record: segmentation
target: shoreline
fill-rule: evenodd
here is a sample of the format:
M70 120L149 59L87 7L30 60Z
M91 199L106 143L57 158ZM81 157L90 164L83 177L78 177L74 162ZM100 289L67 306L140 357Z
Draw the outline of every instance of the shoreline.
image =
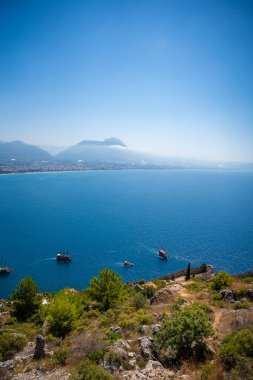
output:
M137 167L135 168L106 168L100 169L98 168L78 170L62 170L34 171L14 172L16 171L5 172L1 172L0 170L0 176L19 175L23 175L32 174L30 175L38 174L42 174L65 173L76 173L95 172L102 171L100 172L111 171L132 171L141 170L145 171L150 170L154 171L159 170L157 171L163 170L163 171L167 170L172 171L170 170L179 171L208 171L223 172L221 171L228 172L249 172L253 173L253 170L249 169L224 168L183 168L185 167L179 168L173 168L175 167L170 168L164 167L166 168L142 168Z

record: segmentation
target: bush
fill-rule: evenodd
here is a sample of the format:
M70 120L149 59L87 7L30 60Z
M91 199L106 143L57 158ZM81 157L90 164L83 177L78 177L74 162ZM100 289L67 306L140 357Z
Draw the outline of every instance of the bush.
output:
M86 353L86 358L90 360L90 361L95 363L98 364L102 361L105 355L106 351L106 349L100 348L102 349L97 349L91 350Z
M183 357L188 356L194 352L198 354L200 352L204 352L203 350L205 346L205 338L209 337L212 333L212 328L206 312L201 305L192 304L193 305L175 312L174 316L164 318L161 329L157 335L157 342L160 348L171 348L175 358L179 359Z
M248 358L253 358L253 331L249 329L244 329L233 333L224 339L223 343L222 343L219 351L219 355L222 361L227 368L230 369L241 365L239 364Z
M68 295L64 295L61 291L51 302L50 304L41 306L40 312L42 319L47 321L49 326L49 332L53 335L57 337L65 337L75 326L79 315L79 311L76 305L73 300L69 299Z
M13 301L13 313L16 318L20 321L24 321L28 319L37 311L39 307L39 303L37 295L37 286L30 276L21 280L19 284L14 290L11 296L11 300Z
M142 292L142 294L148 298L149 299L151 299L154 295L156 293L157 289L154 288L149 286L145 286Z
M24 347L26 342L25 337L21 336L16 336L10 333L2 333L4 334L0 334L0 361L5 361L11 359L17 352L21 351Z
M105 359L109 364L118 368L123 364L123 360L119 353L114 351L110 351L106 356Z
M97 301L101 310L105 311L113 307L122 301L125 294L125 287L122 281L120 276L119 276L111 270L105 267L99 274L99 278L95 277L90 281L90 284L87 290L88 295L94 300Z
M241 309L249 309L251 307L251 303L247 301L243 302L241 302L236 304L235 307L236 310Z
M133 303L133 307L137 310L144 308L146 304L147 300L147 298L141 293L136 293L133 298L132 303Z
M80 365L78 369L76 374L71 377L71 380L111 380L112 378L110 374L107 371L100 367L96 364L91 362L90 360L86 359Z
M119 334L114 331L110 330L108 330L106 334L107 338L109 343L113 343L117 341L119 338Z
M53 359L56 364L65 365L68 356L68 352L67 350L62 348L59 348L55 350L53 354Z
M223 288L225 288L231 286L233 282L233 277L224 271L221 271L213 277L213 280L211 285L214 290L219 291Z

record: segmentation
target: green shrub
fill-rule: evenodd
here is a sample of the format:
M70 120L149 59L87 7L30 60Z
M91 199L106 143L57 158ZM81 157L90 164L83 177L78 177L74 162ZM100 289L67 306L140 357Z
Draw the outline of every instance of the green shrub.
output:
M105 267L99 274L99 278L95 277L90 281L90 284L87 290L88 295L95 301L97 302L101 310L105 311L115 306L121 302L124 297L126 293L125 287L122 281L120 276L119 276L111 270Z
M142 292L143 295L149 299L151 299L154 295L156 293L157 289L154 288L149 286L145 286Z
M107 371L100 367L96 364L91 362L90 360L86 359L80 365L78 369L76 374L71 377L71 380L111 380L112 378L110 374Z
M114 351L111 351L106 355L105 359L109 364L117 367L118 368L123 364L123 360L119 353Z
M209 337L212 333L212 328L206 312L201 305L192 304L193 305L175 312L175 314L171 317L165 317L162 323L161 329L157 335L157 342L161 349L168 347L173 351L175 358L180 359L185 356L188 356L194 352L196 353L203 352L205 345L205 338Z
M240 280L243 281L241 282L248 284L252 284L253 282L253 277L246 277Z
M106 334L107 338L109 343L113 343L119 339L119 334L117 332L110 330L108 330Z
M62 348L59 348L55 350L53 354L53 359L56 364L65 365L68 356L68 352L67 350Z
M39 302L37 294L37 286L32 278L28 277L21 280L19 284L14 290L10 298L13 302L13 315L20 321L24 321L32 317L37 311L39 307Z
M233 277L224 271L220 271L219 273L214 276L211 285L214 290L219 291L223 288L225 288L231 286L233 282Z
M137 310L144 308L146 304L147 300L147 298L141 293L136 293L133 297L132 301L133 307Z
M244 329L235 332L225 338L223 342L220 347L219 354L220 357L225 366L229 369L239 366L241 362L248 358L253 358L253 331L249 329Z
M164 280L154 279L152 281L157 287L157 289L160 289L166 286L166 282Z
M213 369L211 365L210 364L206 364L202 366L201 369L201 380L208 380L210 374L212 373Z
M185 285L185 287L187 290L199 292L208 287L208 284L203 281L197 277L193 278L192 279L192 283L188 285Z
M242 302L238 303L235 304L235 308L236 310L241 309L247 309L251 307L251 303L247 301L246 302Z
M4 334L0 334L0 361L5 361L11 359L15 354L23 349L25 345L26 341L25 337L21 336L15 336L14 334L8 333L2 333Z
M91 350L86 353L86 358L90 360L90 361L95 363L98 364L102 361L105 355L106 351L106 349L100 348L102 349L97 349Z
M78 308L73 300L69 299L68 295L63 294L65 293L60 292L50 303L51 304L41 306L40 311L43 320L47 320L49 327L49 332L53 335L57 337L65 337L75 326L79 315Z

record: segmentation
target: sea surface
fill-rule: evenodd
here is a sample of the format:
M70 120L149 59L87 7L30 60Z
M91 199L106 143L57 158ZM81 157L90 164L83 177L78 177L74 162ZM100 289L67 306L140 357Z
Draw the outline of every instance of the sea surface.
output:
M196 170L129 170L127 171L102 171L9 175L0 175L0 260L14 270L8 275L0 276L0 298L7 298L22 278L30 276L35 280L40 291L56 291L64 287L83 289L88 285L91 278L106 266L117 272L125 282L144 278L150 279L164 275L187 266L189 261L194 266L206 262L215 266L216 271L223 269L232 273L242 272L253 268L253 172L212 171ZM55 256L58 251L68 251L74 258L70 264L56 262ZM159 260L158 251L161 246L169 252L169 261ZM133 262L134 266L130 268L123 267L123 260Z

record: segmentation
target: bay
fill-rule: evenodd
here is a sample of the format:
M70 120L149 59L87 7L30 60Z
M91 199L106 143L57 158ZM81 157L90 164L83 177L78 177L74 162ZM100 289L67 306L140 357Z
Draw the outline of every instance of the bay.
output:
M46 173L0 176L0 259L14 270L8 275L0 276L0 298L7 298L21 279L31 275L41 291L56 291L65 287L84 289L88 284L90 279L106 266L120 274L124 282L142 279L152 279L185 267L190 261L194 266L206 262L215 266L216 271L223 269L231 273L235 273L253 269L253 172L248 172L189 170L130 170L126 171L100 171L57 173ZM67 251L74 257L70 264L56 262L55 256L58 251ZM160 247L164 247L169 253L169 261L164 261L159 259L157 254ZM125 260L135 263L134 267L126 268L121 264Z

